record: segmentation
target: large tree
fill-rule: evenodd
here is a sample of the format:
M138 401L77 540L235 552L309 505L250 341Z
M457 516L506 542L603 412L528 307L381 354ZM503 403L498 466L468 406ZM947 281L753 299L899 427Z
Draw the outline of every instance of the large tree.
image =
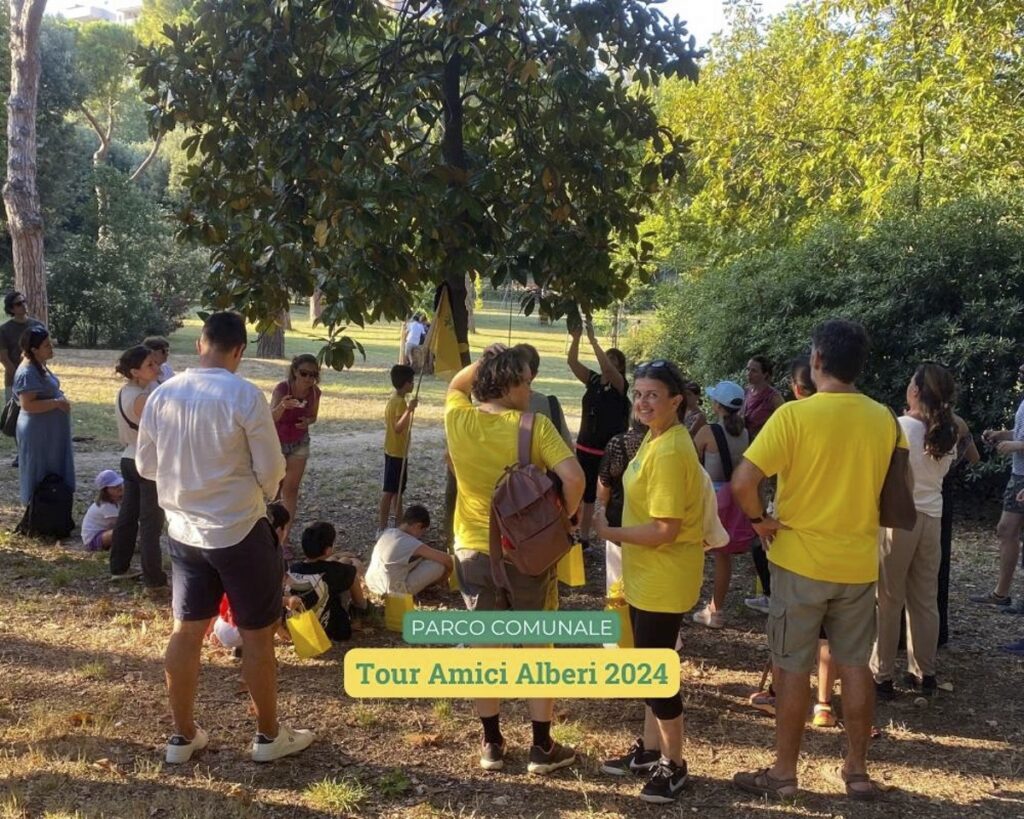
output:
M169 43L152 45L139 59L156 130L185 126L191 165L184 180L192 201L181 213L185 234L213 247L212 303L236 306L268 327L294 294L323 293L323 322L332 328L407 313L413 291L425 283L449 284L459 340L466 342L465 276L475 270L497 285L509 280L537 282L540 310L550 315L592 310L625 295L629 275L650 275L653 245L639 234L642 212L661 182L681 171L684 145L656 122L649 92L662 76L697 77L693 42L678 19L671 21L643 0L491 0L410 0L393 12L374 0L206 0L195 7L196 19L166 30Z
M11 69L7 129L7 177L3 187L3 195L11 237L15 287L25 294L30 312L45 323L47 319L47 304L43 238L43 223L36 178L37 141L36 136L36 113L41 69L40 54L40 33L45 0L10 0L10 41Z

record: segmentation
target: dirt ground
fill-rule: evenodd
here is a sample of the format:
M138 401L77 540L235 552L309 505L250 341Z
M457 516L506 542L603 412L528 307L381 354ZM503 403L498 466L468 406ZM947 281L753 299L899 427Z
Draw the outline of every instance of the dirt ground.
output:
M966 596L990 588L996 567L991 519L958 520L952 578L953 640L940 655L940 681L953 684L923 710L905 696L877 712L882 735L871 750L873 773L894 788L886 804L865 806L848 801L828 776L843 754L842 730L807 728L800 774L803 797L793 806L772 806L732 790L732 773L770 763L773 721L745 706L765 661L764 618L741 606L754 581L747 558L738 558L726 629L714 632L687 622L681 680L687 719L685 752L694 781L677 805L662 809L636 799L641 782L603 777L598 770L602 758L625 750L640 729L643 708L637 700L568 700L558 703L555 736L580 751L579 763L546 779L524 773L530 730L523 703L507 703L502 726L513 752L504 772L487 774L476 765L480 726L466 701L355 701L343 693L342 660L349 646L399 646L401 639L372 620L351 641L314 660L299 660L288 645L279 648L281 716L288 724L316 729L319 739L306 753L262 768L247 760L253 727L236 662L218 648L205 650L197 717L211 735L211 747L188 765L164 766L163 747L170 725L162 677L162 653L171 624L168 605L108 582L105 559L66 544L32 542L9 534L21 510L8 499L0 515L0 585L6 598L0 609L0 817L307 817L331 815L367 817L762 817L775 814L808 817L1024 817L1024 719L1022 662L997 653L993 647L1024 635L1024 619L970 605ZM339 527L342 548L366 556L373 542L382 435L330 423L316 430L298 523L324 517ZM439 520L443 493L442 434L437 422L416 429L409 499L426 503ZM600 609L603 595L603 556L588 557L588 587L563 591L562 608ZM94 441L76 445L79 486L87 486L98 469L117 464L116 446ZM17 472L0 466L0 498L17 498ZM461 609L457 595L437 596L428 606Z

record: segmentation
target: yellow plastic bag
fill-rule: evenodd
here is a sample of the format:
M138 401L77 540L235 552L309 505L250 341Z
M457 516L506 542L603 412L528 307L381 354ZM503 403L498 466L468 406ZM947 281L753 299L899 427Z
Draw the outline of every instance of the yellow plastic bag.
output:
M559 581L571 587L580 587L586 584L582 547L580 544L573 544L569 551L560 559L557 565L557 573Z
M608 599L605 607L605 611L614 612L618 614L621 625L621 630L620 639L618 643L618 648L634 648L634 643L632 629L629 614L629 607L624 599ZM614 644L606 644L606 647L614 647Z
M330 649L332 644L325 632L314 610L304 610L289 615L286 620L286 625L290 634L297 656L304 658L311 658L319 655Z
M388 593L385 598L385 613L384 618L386 628L392 631L402 632L404 613L413 611L415 607L412 594L403 593Z

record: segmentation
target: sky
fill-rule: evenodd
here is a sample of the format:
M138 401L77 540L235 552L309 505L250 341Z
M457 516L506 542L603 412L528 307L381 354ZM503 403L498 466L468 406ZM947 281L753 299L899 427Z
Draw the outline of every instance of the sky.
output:
M687 30L696 37L698 47L707 47L712 34L725 28L724 3L719 0L666 0L658 6L669 19L677 15L688 23ZM761 0L762 11L767 15L775 14L791 4L792 0Z

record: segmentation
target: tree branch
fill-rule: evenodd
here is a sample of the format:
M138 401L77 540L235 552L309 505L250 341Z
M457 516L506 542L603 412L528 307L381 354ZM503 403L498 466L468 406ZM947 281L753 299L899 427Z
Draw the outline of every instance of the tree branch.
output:
M100 141L100 146L94 154L93 159L94 165L98 165L105 160L109 147L109 142L110 136L109 131L105 134L101 125L95 117L83 103L79 107L81 111L96 133Z
M146 169L155 157L160 147L164 135L164 131L160 130L157 135L153 146L150 152L138 167L129 177L129 182L134 182Z

